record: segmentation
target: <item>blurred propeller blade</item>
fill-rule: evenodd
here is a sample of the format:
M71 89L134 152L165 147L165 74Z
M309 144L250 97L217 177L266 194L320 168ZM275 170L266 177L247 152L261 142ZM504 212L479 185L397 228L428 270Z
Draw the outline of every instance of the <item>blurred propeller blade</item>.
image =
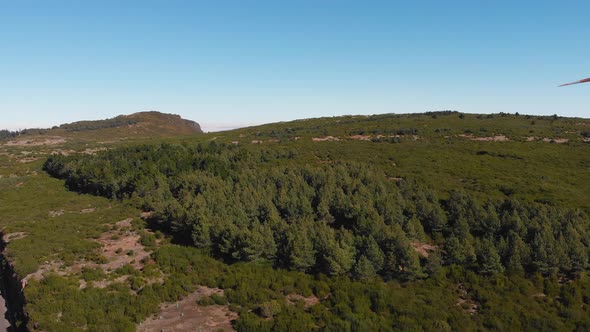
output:
M590 82L590 78L585 78L587 79L584 79L577 81L564 84L558 86L560 87L570 85L582 83L585 83Z

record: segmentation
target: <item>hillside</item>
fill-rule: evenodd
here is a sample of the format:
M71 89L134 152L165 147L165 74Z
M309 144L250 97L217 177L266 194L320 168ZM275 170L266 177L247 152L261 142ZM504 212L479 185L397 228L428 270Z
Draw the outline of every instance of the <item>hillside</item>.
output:
M590 171L590 119L503 114L483 115L446 112L418 114L393 114L307 119L191 136L140 137L112 140L104 134L124 127L89 129L80 133L67 128L96 127L94 123L80 122L54 129L65 141L52 145L18 145L7 141L0 143L0 225L6 246L3 255L19 278L25 280L26 316L13 316L33 330L189 330L196 325L214 331L220 328L247 331L328 330L359 331L384 330L582 330L590 328L590 241ZM110 120L132 126L137 118L117 118ZM140 114L143 120L159 114Z
M125 115L121 115L110 119L81 121L64 124L48 129L26 129L17 133L5 132L3 136L10 141L6 144L26 146L43 145L56 145L68 142L77 143L103 143L108 144L120 141L141 139L157 137L162 138L167 137L199 134L203 133L198 123L190 120L182 119L179 115L162 113L154 111L148 111Z

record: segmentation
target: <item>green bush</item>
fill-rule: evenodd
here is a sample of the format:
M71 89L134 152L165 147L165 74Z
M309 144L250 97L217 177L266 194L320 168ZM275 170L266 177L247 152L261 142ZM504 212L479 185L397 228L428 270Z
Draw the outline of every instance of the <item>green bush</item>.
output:
M87 282L103 280L107 278L107 276L105 272L100 268L91 268L83 267L81 273L82 278Z
M150 248L155 246L156 244L156 238L154 234L146 232L142 232L141 234L140 243L144 246Z

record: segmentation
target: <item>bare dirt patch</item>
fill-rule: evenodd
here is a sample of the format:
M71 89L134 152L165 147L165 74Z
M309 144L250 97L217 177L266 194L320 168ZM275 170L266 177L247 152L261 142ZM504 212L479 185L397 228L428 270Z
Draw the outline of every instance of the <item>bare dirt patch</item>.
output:
M46 262L39 267L38 270L24 277L21 281L24 287L28 282L28 280L34 279L35 280L39 280L43 279L46 273L54 273L62 275L66 273L58 270L62 267L63 263L56 261L49 261L51 262Z
M469 298L468 293L463 284L459 283L457 287L458 299L457 303L454 305L462 307L468 314L473 315L477 314L477 313L479 309L479 305Z
M64 214L64 210L52 210L48 212L49 216L51 217L55 217L60 216Z
M431 253L439 249L438 247L430 244L417 242L412 242L411 245L414 250L421 256L427 258L429 257L430 253Z
M370 141L372 137L368 135L353 135L348 138L355 140Z
M18 159L18 162L21 163L28 163L33 162L44 158L36 157L26 157L24 158Z
M61 155L59 154L66 156L76 153L76 152L77 151L69 149L71 150L56 149L51 152L52 155Z
M131 227L132 225L131 223L133 219L132 218L128 218L123 220L122 220L115 223L116 226L122 228L127 227ZM142 219L147 213L147 217L152 216L150 215L154 213L152 212L145 212L141 214Z
M98 152L102 151L106 151L108 149L106 148L103 147L99 148L88 148L80 152L83 154L91 155L95 155Z
M18 240L23 238L27 236L27 233L23 232L13 232L15 233L11 233L5 234L2 238L5 243L7 243L14 240Z
M54 145L61 144L66 142L66 139L64 137L54 136L55 137L37 138L26 138L8 141L3 145L10 146L33 146Z
M493 142L499 142L510 141L510 139L504 135L498 135L486 137L475 137L472 135L458 135L467 138L474 141Z
M457 136L464 138L475 141L492 142L499 142L510 141L510 139L504 135L497 135L485 137L475 137L474 135L470 134L461 134Z
M326 136L324 137L316 137L312 138L312 141L316 142L327 141L340 141L340 138L331 136Z
M122 235L113 230L102 234L97 241L102 245L101 254L106 258L108 262L99 266L106 271L111 270L115 270L130 263L134 268L139 269L143 267L143 263L141 261L145 258L149 257L150 252L146 251L143 245L139 244L140 236L134 232L130 231L124 231Z
M77 262L70 266L64 268L62 262L55 261L47 262L41 265L37 271L26 276L23 280L23 286L32 278L38 280L43 279L45 274L50 273L55 273L59 275L67 275L81 272L85 268L99 268L108 273L128 264L137 269L143 268L145 259L149 257L150 253L139 243L141 236L130 229L132 217L115 223L115 228L102 234L96 241L102 245L101 251L101 255L106 259L106 263L102 264L85 260ZM95 287L105 287L114 282L118 282L126 280L129 276L123 276L113 280L107 280L94 282ZM63 214L63 210L59 211L50 211L50 215L55 216ZM87 282L81 281L80 287L83 288L87 286Z
M79 151L78 151L71 149L66 150L62 149L56 149L51 152L52 155L61 155L59 154L66 156L78 153L89 155L94 155L98 152L103 151L109 150L108 149L104 147L99 147L101 148L87 148L83 150Z
M137 331L143 332L152 331L217 331L221 330L228 331L234 331L231 322L238 318L238 314L231 311L224 305L219 305L201 306L196 303L200 299L215 294L222 294L223 290L215 288L211 288L200 286L197 291L177 302L162 304L159 313L143 322L137 326Z
M320 303L320 299L319 298L315 296L305 297L301 295L297 294L290 294L286 296L287 302L289 304L294 304L298 302L303 302L305 308L306 307L307 308L316 305Z
M543 142L552 143L562 144L570 142L569 141L569 139L561 138L543 138Z

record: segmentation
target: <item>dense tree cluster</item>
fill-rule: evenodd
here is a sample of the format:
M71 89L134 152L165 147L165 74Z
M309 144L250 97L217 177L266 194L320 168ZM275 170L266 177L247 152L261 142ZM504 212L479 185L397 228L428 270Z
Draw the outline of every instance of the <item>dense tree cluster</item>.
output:
M20 131L12 131L4 129L5 130L0 130L0 141L1 139L12 138L17 136L22 132Z
M65 124L60 125L59 128L64 129L67 131L85 131L101 129L106 128L110 128L121 127L136 124L138 121L128 118L124 116L119 116L114 118L102 120L92 121L82 121Z
M228 261L268 261L276 266L305 272L322 273L333 276L345 275L360 279L371 278L378 275L386 279L413 280L435 272L443 264L457 264L482 274L492 274L505 271L518 274L540 272L545 274L581 272L589 267L590 219L580 211L561 209L536 203L513 201L480 201L463 192L453 192L448 199L440 200L434 192L410 181L392 181L379 171L361 163L338 163L316 166L296 164L294 152L278 150L258 150L254 152L233 146L213 144L205 145L146 145L110 150L94 156L53 156L45 163L45 169L54 176L65 179L70 189L121 199L129 199L146 210L154 211L155 222L179 238ZM444 249L432 252L428 257L420 257L411 244L434 242Z

